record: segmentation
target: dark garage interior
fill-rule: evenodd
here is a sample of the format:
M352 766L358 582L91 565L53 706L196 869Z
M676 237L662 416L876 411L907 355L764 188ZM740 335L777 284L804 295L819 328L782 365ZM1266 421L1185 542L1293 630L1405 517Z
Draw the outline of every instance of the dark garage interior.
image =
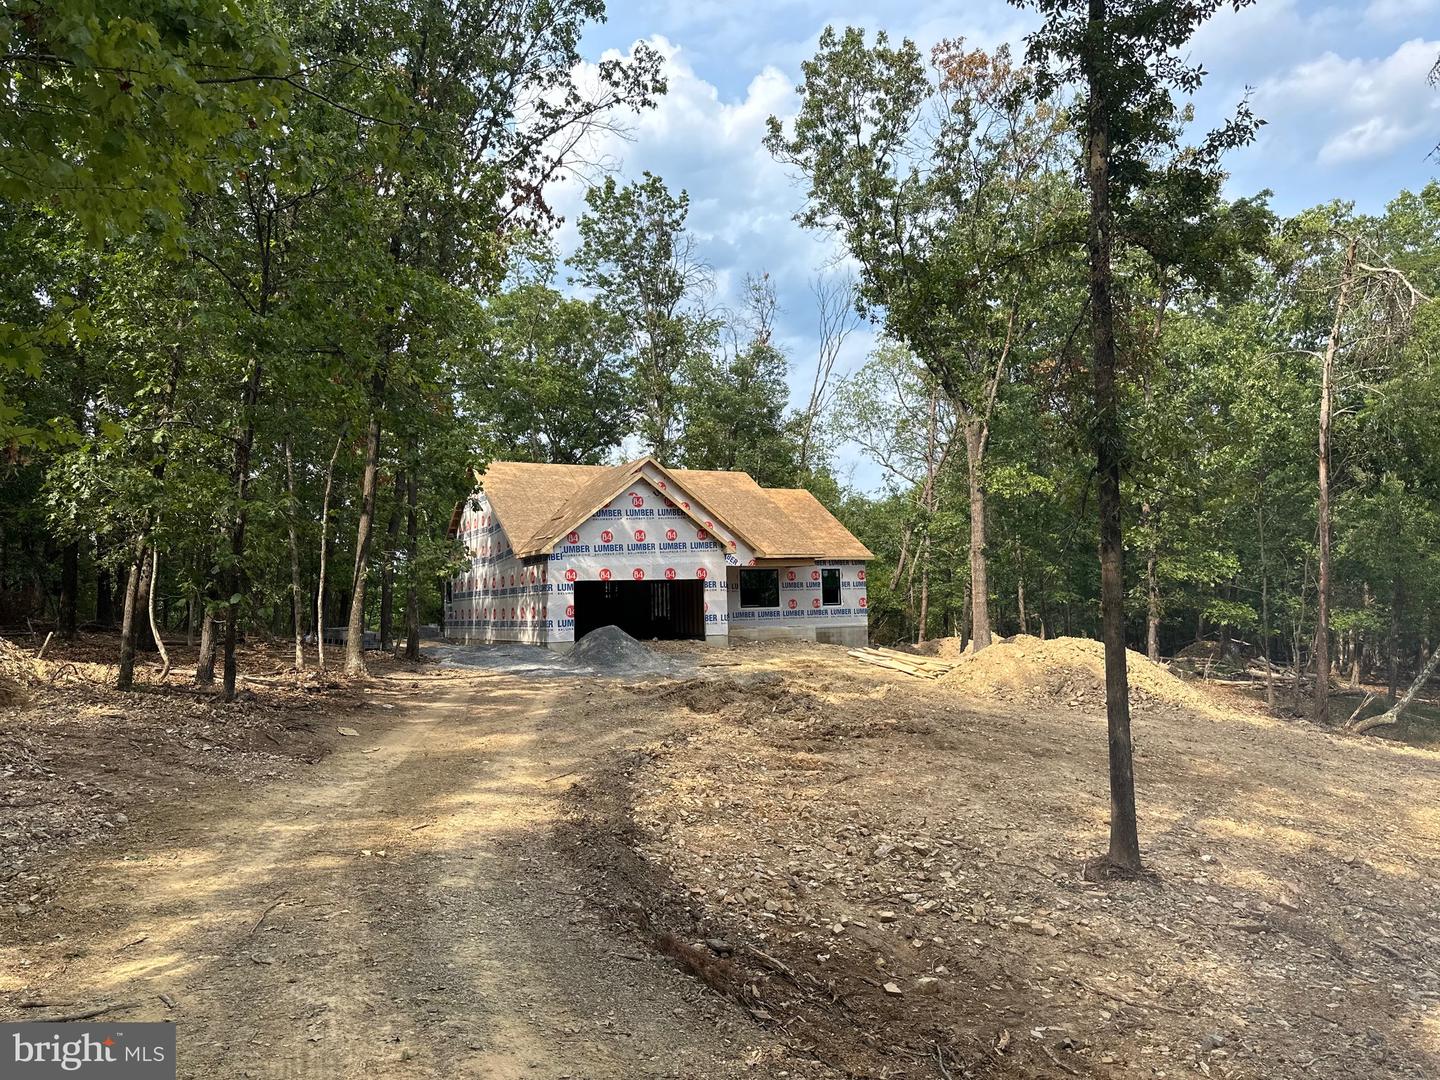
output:
M705 635L703 582L699 580L577 582L575 586L575 640L603 626L614 625L638 640L703 640Z

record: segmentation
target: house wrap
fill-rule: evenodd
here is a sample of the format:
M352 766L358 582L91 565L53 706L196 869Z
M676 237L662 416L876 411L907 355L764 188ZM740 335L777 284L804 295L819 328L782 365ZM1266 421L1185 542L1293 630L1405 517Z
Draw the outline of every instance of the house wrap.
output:
M762 489L747 473L667 469L648 457L610 467L494 462L476 477L478 487L454 513L449 530L463 545L470 566L446 587L445 630L448 639L469 643L525 642L565 651L592 629L613 624L640 639L696 639L722 646L730 641L785 637L852 645L867 644L866 564L874 556L805 489Z

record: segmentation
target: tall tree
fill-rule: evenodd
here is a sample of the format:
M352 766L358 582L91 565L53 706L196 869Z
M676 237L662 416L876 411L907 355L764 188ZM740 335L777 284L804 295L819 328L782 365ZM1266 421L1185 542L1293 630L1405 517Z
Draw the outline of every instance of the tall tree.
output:
M691 355L685 366L679 388L681 420L678 463L687 468L748 471L762 486L789 487L797 482L799 449L795 420L787 414L787 360L773 340L777 303L773 280L767 275L745 278L745 309L732 317L707 350Z
M964 441L958 418L933 373L905 347L887 341L878 348L859 371L843 381L836 398L835 435L852 441L886 473L886 488L911 499L902 516L898 551L889 580L890 591L897 594L903 581L917 641L925 641L929 630L934 535L948 488L947 481L957 444Z
M374 189L388 233L384 246L402 289L383 297L375 324L373 357L368 370L367 432L353 568L345 667L347 674L363 674L369 556L383 439L393 387L421 381L436 361L420 347L433 341L434 324L421 317L430 304L416 302L415 293L429 290L438 301L454 295L484 296L502 282L513 235L554 224L546 198L548 185L575 167L586 144L600 129L612 129L622 111L647 107L664 88L658 54L641 44L626 58L606 58L589 77L582 77L579 38L585 25L604 16L602 0L527 0L498 6L487 0L464 0L457 4L418 0L372 11L371 47L398 76L396 88L415 138L382 172Z
M1389 255L1380 245L1382 227L1373 219L1355 215L1349 206L1335 204L1298 216L1288 223L1286 240L1292 245L1292 279L1299 294L1293 298L1299 314L1293 346L1314 357L1318 367L1317 480L1317 611L1312 655L1316 675L1310 713L1315 723L1329 723L1329 681L1332 667L1331 610L1333 595L1333 430L1337 394L1353 399L1380 381L1402 353L1418 306L1428 298L1402 267L1390 264ZM1413 234L1399 250L1425 241Z
M1031 269L1056 246L1068 192L1059 170L1067 135L1059 113L1048 101L1025 98L1023 74L1003 47L990 54L948 40L935 47L928 68L912 41L892 47L883 31L868 45L861 29L824 30L816 56L804 64L800 111L789 129L771 116L766 144L777 158L799 169L809 189L800 222L837 233L861 266L860 299L894 339L903 342L929 367L960 419L967 459L974 642L981 649L991 638L985 504L985 460L991 420L1001 385L1011 378L1038 296L1027 288Z
M1116 338L1115 286L1113 275L1116 223L1139 193L1157 181L1156 157L1178 148L1180 132L1173 93L1191 93L1200 83L1204 70L1178 55L1198 29L1223 3L1217 0L1021 0L1041 13L1043 24L1028 40L1027 56L1038 72L1037 87L1047 97L1065 85L1079 88L1075 111L1082 123L1082 170L1089 197L1086 248L1088 259L1093 398L1090 426L1099 490L1102 635L1104 639L1111 798L1110 842L1106 857L1093 865L1096 870L1132 874L1142 869L1134 793L1133 760L1126 661L1124 555L1121 476L1126 454ZM1212 134L1198 151L1184 156L1196 172L1211 167L1225 149L1253 138L1254 122L1243 106L1237 118ZM1250 0L1232 0L1236 9Z
M525 281L495 296L485 307L480 350L488 362L476 366L465 391L482 423L484 450L496 457L569 464L596 463L621 444L632 418L622 327L598 302L563 296L547 280Z
M622 323L629 340L627 352L636 399L635 428L643 447L663 462L673 464L681 406L678 391L685 363L704 353L717 329L717 321L707 307L713 290L712 272L699 256L695 239L685 228L690 203L687 192L672 196L661 178L646 172L640 182L620 186L612 176L586 194L587 211L579 221L580 246L570 261L579 284L592 291L598 304Z

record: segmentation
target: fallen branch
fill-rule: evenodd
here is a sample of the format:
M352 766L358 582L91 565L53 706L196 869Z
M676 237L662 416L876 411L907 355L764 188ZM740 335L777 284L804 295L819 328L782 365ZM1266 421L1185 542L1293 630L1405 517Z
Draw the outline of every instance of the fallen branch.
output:
M1363 734L1377 727L1393 725L1397 723L1440 665L1440 647L1435 647L1428 660L1401 699L1387 711L1378 715L1356 722L1352 715L1352 722L1347 724L1347 730L1355 734Z
M1076 1076L1080 1075L1078 1071L1062 1062L1049 1046L1042 1046L1042 1049L1049 1059L1059 1068L1068 1074Z
M1372 692L1367 692L1360 703L1348 718L1343 726L1347 729L1351 729L1357 719L1370 703L1375 699L1376 695Z
M935 1046L937 1064L943 1080L953 1080L953 1074L948 1070L943 1051L938 1041Z
M247 934L247 938L252 937L258 930L270 913L286 899L283 895L272 901L261 913Z
M1187 1011L1158 1003L1140 1001L1129 997L1116 991L1109 990L1082 980L1073 980L1077 985L1101 996L1138 1008L1151 1008L1180 1015L1188 1015Z
M137 1002L113 1002L79 1010L35 1018L36 1023L60 1023L76 1021L94 1018L116 1010L132 1008L136 1006Z

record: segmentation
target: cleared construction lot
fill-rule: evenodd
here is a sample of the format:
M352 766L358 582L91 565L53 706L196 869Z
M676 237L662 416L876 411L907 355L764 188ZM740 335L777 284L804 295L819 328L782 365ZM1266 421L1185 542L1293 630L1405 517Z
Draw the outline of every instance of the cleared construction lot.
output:
M323 698L287 728L285 698L254 704L275 710L274 738L247 738L239 772L221 768L224 716L194 754L119 755L103 784L125 794L103 839L30 844L6 870L0 1008L6 1019L110 1004L112 1018L177 1020L183 1076L1010 1076L1429 1077L1440 1071L1440 754L1269 719L1247 704L1142 667L1135 678L1140 825L1151 878L1097 885L1082 880L1082 861L1099 850L1107 819L1102 694L1086 643L1021 641L995 647L934 681L862 664L835 647L787 643L721 650L667 646L677 676L558 678L454 666L389 671L330 707ZM6 710L3 733L37 769L63 778L90 720L46 720L33 705ZM6 805L6 835L25 831L31 809ZM111 735L128 720L108 700L98 707ZM44 776L25 789L43 803Z

